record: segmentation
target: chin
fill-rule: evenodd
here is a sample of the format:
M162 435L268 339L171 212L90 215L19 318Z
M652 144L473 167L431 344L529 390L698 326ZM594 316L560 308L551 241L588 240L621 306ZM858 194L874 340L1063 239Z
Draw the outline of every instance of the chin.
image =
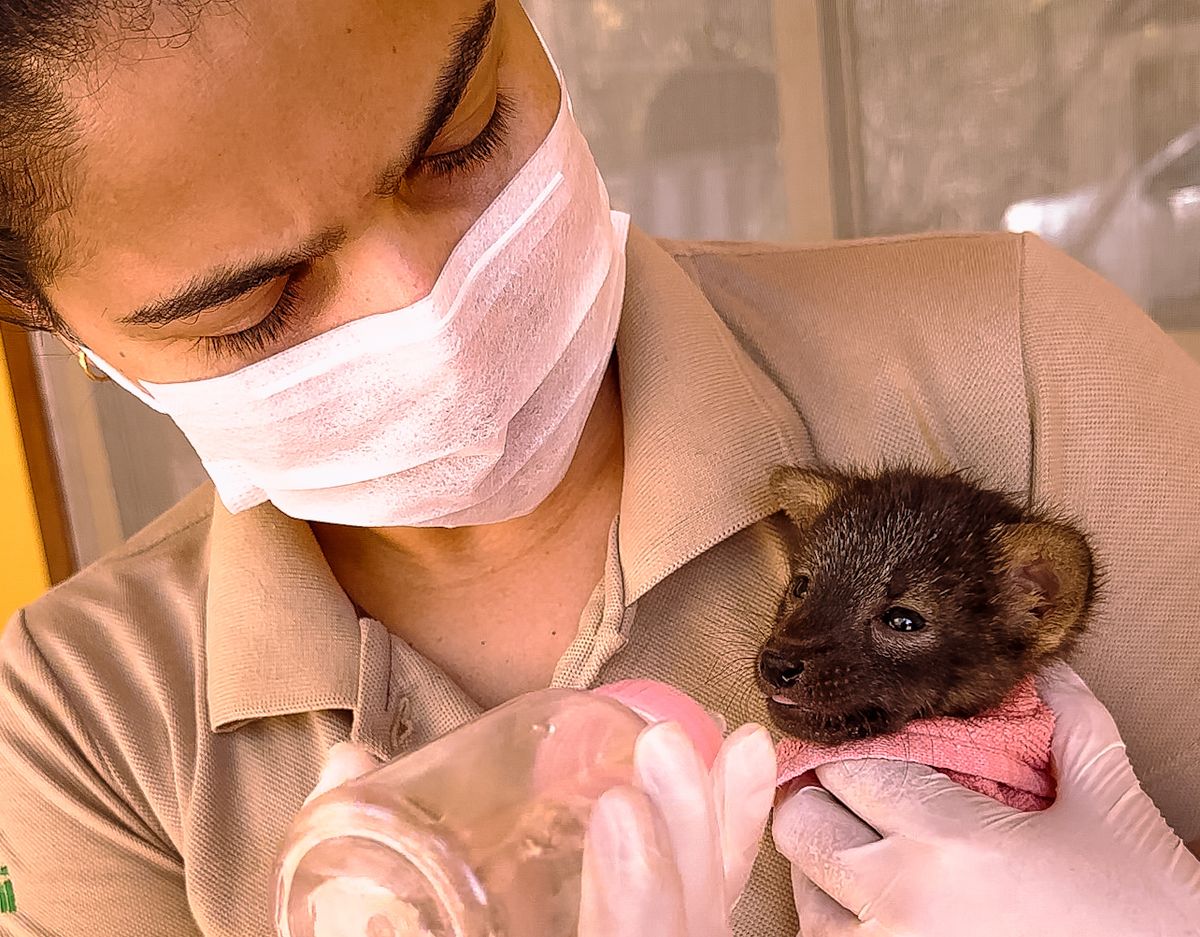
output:
M772 723L783 733L803 740L825 745L833 745L898 731L908 720L876 706L837 711L811 709L802 704L794 705L781 704L773 699L767 699L767 710Z

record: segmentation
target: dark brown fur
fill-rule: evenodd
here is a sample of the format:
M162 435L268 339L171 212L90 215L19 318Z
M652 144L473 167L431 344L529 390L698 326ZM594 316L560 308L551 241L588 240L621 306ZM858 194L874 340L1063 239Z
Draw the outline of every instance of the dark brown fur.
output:
M1074 526L1040 512L1024 510L1010 497L975 484L959 473L935 474L899 468L868 476L835 471L783 467L771 481L794 536L791 585L781 602L775 629L759 655L759 682L774 722L787 734L827 743L896 731L915 718L937 715L969 717L997 704L1025 677L1070 651L1083 631L1095 597L1097 576L1087 539Z

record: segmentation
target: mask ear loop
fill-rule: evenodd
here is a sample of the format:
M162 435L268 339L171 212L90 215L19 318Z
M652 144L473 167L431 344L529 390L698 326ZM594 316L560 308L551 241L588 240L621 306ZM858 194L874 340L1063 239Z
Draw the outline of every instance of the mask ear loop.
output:
M91 363L88 358L86 352L80 347L77 356L77 361L86 378L90 381L98 383L107 382L111 380L107 374L101 371L93 370Z
M86 375L92 380L110 380L118 385L158 412L165 412L155 399L142 387L122 374L119 370L110 365L94 352L84 346L79 346L78 360ZM98 373L103 377L94 377Z

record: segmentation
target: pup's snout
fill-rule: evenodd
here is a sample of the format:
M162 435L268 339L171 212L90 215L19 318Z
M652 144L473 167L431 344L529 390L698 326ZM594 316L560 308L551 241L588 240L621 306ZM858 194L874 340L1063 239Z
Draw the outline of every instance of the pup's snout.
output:
M760 652L758 664L759 674L763 682L772 689L781 690L789 688L799 681L805 668L803 662L781 654L769 648L765 648Z

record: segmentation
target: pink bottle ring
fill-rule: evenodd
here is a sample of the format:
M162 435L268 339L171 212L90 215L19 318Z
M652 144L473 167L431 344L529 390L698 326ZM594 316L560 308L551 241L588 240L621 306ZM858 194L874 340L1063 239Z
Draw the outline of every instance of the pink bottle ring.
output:
M627 783L631 780L633 747L640 731L648 724L672 722L680 726L690 739L705 766L711 769L722 742L722 733L716 721L691 697L667 685L646 680L630 680L602 687L585 696L593 697L593 705L567 703L554 715L553 730L537 749L532 774L532 786L546 796L556 790L568 790L596 797L613 785ZM606 701L597 710L598 696Z
M671 721L680 725L692 742L706 767L711 769L723 741L723 732L715 719L689 695L669 685L652 680L639 679L623 681L599 687L594 692L617 700L651 724Z

